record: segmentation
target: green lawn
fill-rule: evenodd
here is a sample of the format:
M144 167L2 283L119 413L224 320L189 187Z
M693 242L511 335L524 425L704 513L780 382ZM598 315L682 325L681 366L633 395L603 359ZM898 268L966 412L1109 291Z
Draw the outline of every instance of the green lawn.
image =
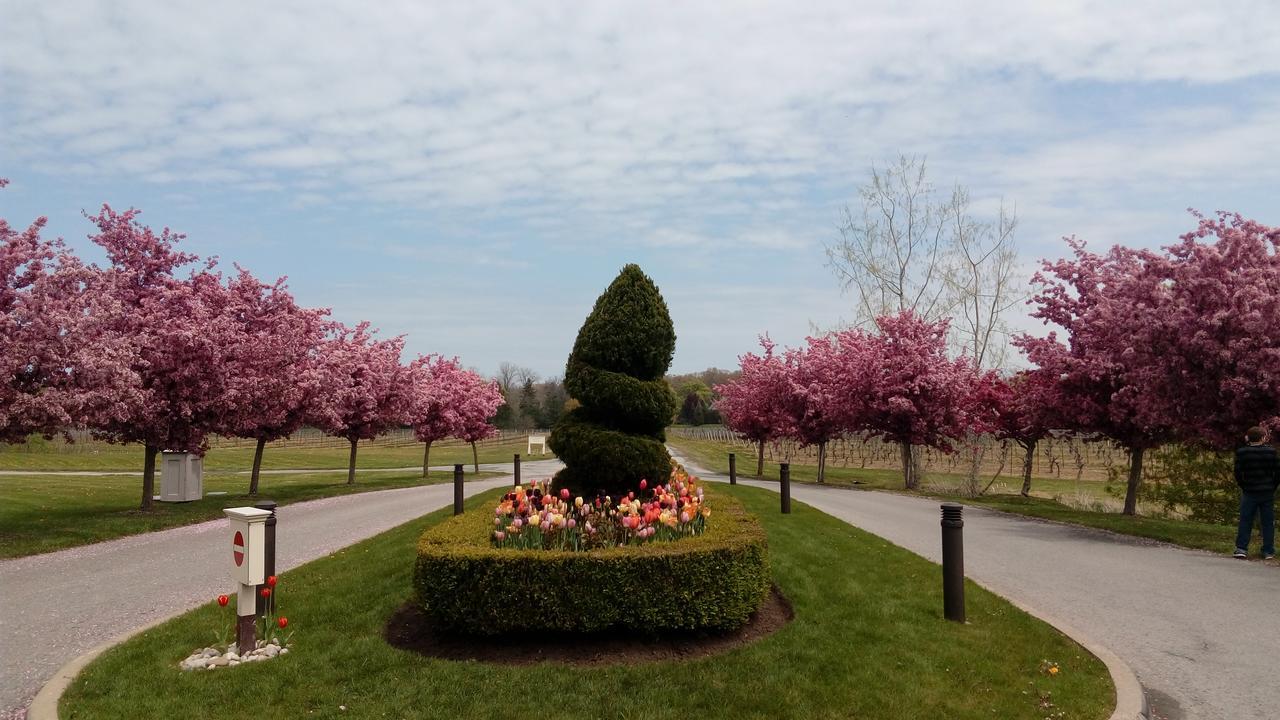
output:
M355 485L346 485L346 473L319 473L263 475L258 498L247 496L248 476L225 473L206 473L204 479L205 499L186 503L155 503L151 511L138 511L142 479L137 476L68 476L0 475L0 558L10 558L62 549L120 537L223 517L222 509L269 498L283 504L331 496L450 481L453 471L435 472L425 481L418 472L358 472ZM471 474L469 464L467 478L491 476ZM226 491L227 495L207 496L216 491Z
M93 443L82 448L66 448L56 441L47 443L37 440L29 445L9 446L0 443L0 470L65 471L142 471L144 456L141 446L123 446ZM344 469L348 466L349 448L345 446L314 448L276 447L268 445L264 452L262 469ZM378 468L422 467L423 446L381 447L361 443L358 448L357 468ZM254 447L212 448L204 459L205 471L249 471L252 466ZM551 458L553 454L526 456L527 442L521 441L479 445L478 449L480 462L511 462L514 452L529 460ZM472 451L470 445L454 443L432 447L430 462L433 466L472 462Z
M1115 511L1102 511L1071 506L1054 498L1061 496L1076 498L1085 505L1102 503L1106 496L1103 483L1092 481L1077 482L1052 478L1033 478L1033 497L1020 496L1020 477L1000 482L987 494L976 497L963 496L954 491L960 478L953 476L931 476L931 482L915 494L957 501L1003 511L1092 527L1122 534L1158 540L1190 548L1229 553L1234 549L1235 526L1144 516L1129 517ZM716 442L673 437L667 441L697 465L719 473L728 474L728 452L737 453L737 467L740 478L753 478L756 466L755 455L750 451ZM888 470L828 467L827 484L837 486L853 486L903 492L901 472ZM816 482L816 465L791 465L791 478L797 482ZM778 464L765 461L765 479L777 480Z
M133 639L95 660L73 683L60 704L62 718L214 718L310 717L319 718L743 718L1008 719L1058 717L1086 720L1109 717L1115 694L1103 664L1056 631L970 583L967 625L943 621L938 566L799 503L790 517L776 514L776 495L759 489L716 487L711 493L732 492L760 517L768 530L774 579L794 604L797 619L775 635L729 653L698 660L609 667L573 667L551 663L515 667L431 659L391 647L381 638L386 620L410 595L415 543L422 530L446 517L443 510L285 574L280 589L281 610L296 631L291 654L265 663L207 672L181 673L177 664L194 649L206 645L232 615L212 602ZM468 511L488 512L496 492L470 500ZM1042 670L1043 661L1058 663L1062 671L1053 677Z
M756 466L755 449L707 440L699 440L671 436L666 442L701 466L726 474L728 470L728 453L733 452L737 455L737 469L740 477L754 477ZM903 484L901 469L842 467L828 463L826 482L833 485L856 485L868 488L892 490L903 490ZM1073 496L1079 494L1083 499L1107 499L1104 482L1088 480L1077 482L1072 479L1033 477L1032 494L1038 497ZM1020 457L1018 467L1008 467L988 492L1019 493L1021 486ZM958 474L929 472L924 481L935 489L958 487L963 477ZM817 465L791 463L791 479L801 482L815 482L817 475ZM777 479L779 462L765 460L765 477ZM992 478L989 474L981 478L985 487Z

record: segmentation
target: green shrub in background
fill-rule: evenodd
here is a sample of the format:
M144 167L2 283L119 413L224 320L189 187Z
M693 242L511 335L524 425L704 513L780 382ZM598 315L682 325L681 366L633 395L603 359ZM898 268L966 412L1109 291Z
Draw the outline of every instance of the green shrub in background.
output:
M674 352L675 335L668 309L655 284L634 264L628 264L599 298L579 331L566 366L564 386L569 395L581 404L563 416L552 430L548 444L566 466L556 475L555 486L569 488L576 494L592 497L599 491L619 495L636 486L641 478L664 483L672 466L664 445L666 428L677 409L676 399L664 377Z
M1234 453L1182 445L1167 445L1155 451L1140 496L1170 515L1184 516L1193 521L1230 525L1237 523L1239 507L1239 490L1233 475Z
M755 519L730 497L715 494L713 512L705 533L681 540L582 552L494 548L488 540L493 528L493 513L464 513L425 532L420 541L414 579L416 603L441 627L468 634L489 635L523 631L582 632L623 629L653 634L677 630L731 630L741 627L761 604L770 585L766 534Z

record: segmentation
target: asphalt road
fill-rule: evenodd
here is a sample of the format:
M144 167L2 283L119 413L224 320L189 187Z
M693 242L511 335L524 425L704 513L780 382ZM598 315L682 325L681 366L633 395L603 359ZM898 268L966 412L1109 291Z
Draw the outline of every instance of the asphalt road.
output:
M0 718L19 718L38 690L62 665L94 647L151 622L179 614L234 589L229 579L225 519L39 555L0 561ZM342 496L282 506L278 511L277 571L283 571L328 554L452 503L452 485L447 483ZM558 461L523 462L522 480L548 478L560 465ZM465 483L467 496L512 482L510 476ZM511 472L510 465L481 465L481 470Z
M1172 720L1273 720L1280 717L1280 684L1275 677L1280 659L1280 567L1089 529L970 507L964 508L964 561L967 576L998 594L1062 620L1113 650L1135 670L1156 716ZM792 497L936 562L941 562L939 502L906 495L794 484ZM777 491L777 482L743 482ZM706 479L724 478L685 464Z

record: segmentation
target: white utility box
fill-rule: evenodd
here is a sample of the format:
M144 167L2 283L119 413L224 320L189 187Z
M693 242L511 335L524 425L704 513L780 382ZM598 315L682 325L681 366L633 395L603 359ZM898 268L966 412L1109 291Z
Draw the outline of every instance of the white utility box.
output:
M262 584L265 580L264 572L265 536L265 522L271 515L270 511L252 507L224 508L229 521L231 572L232 579L244 586L254 586Z
M193 453L164 451L161 455L161 481L160 502L185 502L199 500L203 498L202 477L202 457Z

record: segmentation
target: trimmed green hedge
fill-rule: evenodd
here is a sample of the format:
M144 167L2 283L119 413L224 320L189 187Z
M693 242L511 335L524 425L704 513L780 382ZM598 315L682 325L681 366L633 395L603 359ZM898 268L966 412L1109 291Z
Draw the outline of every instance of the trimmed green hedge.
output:
M554 478L555 488L567 487L576 495L594 498L600 489L619 498L629 490L637 490L640 478L653 483L666 483L671 473L672 461L662 441L653 437L616 430L592 421L587 407L578 407L564 414L556 426L554 441L548 444L559 458L573 457L575 462L560 470Z
M493 515L485 512L469 512L438 525L424 533L419 543L414 579L417 603L441 627L468 634L491 635L528 630L588 632L622 628L655 634L671 630L732 630L744 625L763 600L770 585L766 532L734 498L706 491L713 513L703 534L677 541L582 552L492 548L489 539Z

